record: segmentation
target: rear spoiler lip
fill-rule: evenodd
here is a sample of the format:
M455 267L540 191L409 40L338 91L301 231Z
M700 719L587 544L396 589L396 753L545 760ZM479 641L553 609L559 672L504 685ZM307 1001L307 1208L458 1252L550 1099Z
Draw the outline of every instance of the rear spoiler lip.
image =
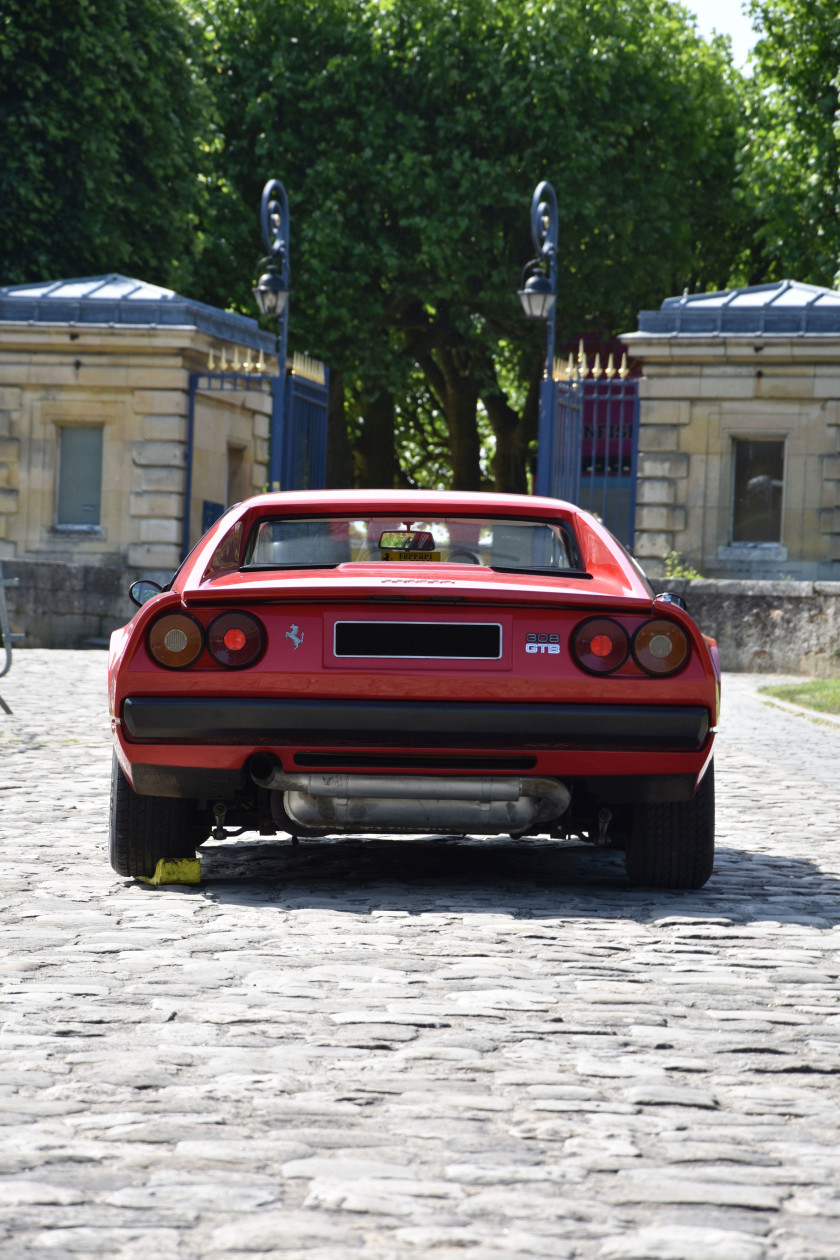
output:
M238 605L246 607L250 604L307 605L320 604L328 608L338 604L365 603L424 606L429 604L498 606L588 609L598 612L612 611L616 614L654 615L652 599L594 590L589 582L585 591L564 586L557 589L527 585L513 588L502 584L477 584L470 586L458 581L422 580L383 579L375 582L328 584L309 578L293 585L287 583L219 585L184 590L180 597L185 607Z

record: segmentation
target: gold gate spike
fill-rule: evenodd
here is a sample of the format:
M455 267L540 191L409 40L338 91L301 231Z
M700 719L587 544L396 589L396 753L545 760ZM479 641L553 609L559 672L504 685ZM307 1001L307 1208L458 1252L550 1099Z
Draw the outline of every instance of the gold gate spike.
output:
M326 380L325 365L319 360L296 351L293 356L292 369L294 374L318 384L324 385Z
M578 371L581 379L585 379L589 371L587 359L584 350L584 345L582 339L579 341L578 360Z

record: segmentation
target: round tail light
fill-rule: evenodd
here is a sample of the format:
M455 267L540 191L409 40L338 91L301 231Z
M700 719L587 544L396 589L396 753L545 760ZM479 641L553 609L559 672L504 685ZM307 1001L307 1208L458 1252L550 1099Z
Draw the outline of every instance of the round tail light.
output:
M265 632L260 622L248 612L232 611L221 614L211 622L207 632L207 647L214 659L224 666L231 668L243 668L251 665L262 655L265 645Z
M689 645L687 636L681 627L674 622L664 619L656 619L643 624L634 634L632 645L633 656L638 665L649 674L661 676L676 673L686 662L689 655Z
M171 669L183 669L193 664L201 654L204 646L204 632L202 626L193 617L180 613L170 613L160 617L153 622L148 631L147 644L150 655L157 663Z
M620 624L608 618L595 617L581 623L574 632L571 643L573 656L582 669L594 674L603 674L612 673L623 665L627 658L629 650L629 643L627 633Z

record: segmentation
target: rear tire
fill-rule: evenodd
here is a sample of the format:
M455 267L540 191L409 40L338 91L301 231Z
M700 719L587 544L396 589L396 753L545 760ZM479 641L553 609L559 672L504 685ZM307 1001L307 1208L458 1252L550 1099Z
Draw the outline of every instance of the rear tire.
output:
M687 802L640 805L635 807L626 847L625 864L629 883L638 886L680 889L700 889L712 874L714 859L715 807L714 766L710 764L693 798Z
M139 795L133 791L114 753L112 765L110 811L109 856L112 868L118 875L149 878L154 875L157 863L161 858L168 861L195 857L196 840L199 833L195 801L185 799Z

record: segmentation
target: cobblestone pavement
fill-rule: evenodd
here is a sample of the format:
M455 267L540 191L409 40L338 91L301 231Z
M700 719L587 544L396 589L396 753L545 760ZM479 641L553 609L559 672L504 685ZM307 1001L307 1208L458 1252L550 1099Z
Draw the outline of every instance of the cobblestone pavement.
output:
M840 1257L840 1010L838 1006L840 730L759 701L756 677L728 676L718 757L719 855L712 882L698 894L628 890L618 856L578 846L421 840L266 843L252 837L206 848L203 887L153 890L112 875L105 854L110 755L102 653L20 651L0 690L14 715L0 713L3 987L0 1045L0 1257L267 1257L493 1260L515 1257L710 1260Z

